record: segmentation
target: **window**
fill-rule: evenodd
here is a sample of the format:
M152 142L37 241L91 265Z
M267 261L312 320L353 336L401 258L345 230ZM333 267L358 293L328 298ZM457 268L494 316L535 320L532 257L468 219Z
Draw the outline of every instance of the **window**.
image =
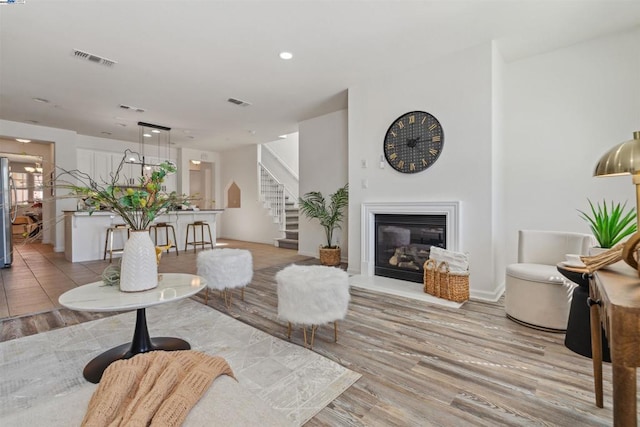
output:
M12 172L11 176L13 179L16 191L16 199L14 202L19 205L28 205L32 204L36 201L41 201L43 198L43 178L41 173L28 173Z

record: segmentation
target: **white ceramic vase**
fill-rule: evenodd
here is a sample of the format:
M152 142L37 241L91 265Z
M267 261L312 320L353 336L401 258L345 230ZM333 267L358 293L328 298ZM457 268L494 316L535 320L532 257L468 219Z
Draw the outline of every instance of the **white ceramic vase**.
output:
M131 231L129 238L125 244L121 262L120 283L120 290L124 292L139 292L157 287L158 283L157 265L155 247L147 230L142 230Z

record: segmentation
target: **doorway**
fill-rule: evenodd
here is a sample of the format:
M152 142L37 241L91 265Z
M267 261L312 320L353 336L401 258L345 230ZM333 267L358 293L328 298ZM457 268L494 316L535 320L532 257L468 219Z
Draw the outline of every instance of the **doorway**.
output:
M215 164L210 162L206 162L198 160L191 160L189 163L189 190L190 194L193 198L192 203L193 207L197 207L201 209L215 209L214 189L215 187L214 176L214 170Z

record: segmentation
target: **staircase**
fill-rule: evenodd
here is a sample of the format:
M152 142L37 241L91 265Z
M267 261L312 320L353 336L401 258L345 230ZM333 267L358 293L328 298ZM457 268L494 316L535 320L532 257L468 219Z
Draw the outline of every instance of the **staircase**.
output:
M260 190L261 198L265 205L269 210L275 222L280 224L280 228L286 237L276 239L278 247L297 250L298 248L298 220L299 212L294 202L290 200L293 196L287 190L263 165L259 163Z
M298 248L298 229L299 209L295 207L294 203L289 201L287 196L285 203L285 238L277 239L278 247L297 250Z

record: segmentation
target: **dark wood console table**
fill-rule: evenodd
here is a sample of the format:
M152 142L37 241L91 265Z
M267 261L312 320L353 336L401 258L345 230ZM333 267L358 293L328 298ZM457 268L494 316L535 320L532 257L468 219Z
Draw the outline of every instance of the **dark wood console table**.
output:
M604 269L597 271L590 282L591 332L596 404L599 408L603 406L602 361L600 324L604 327L609 342L612 364L613 400L613 414L614 426L637 426L638 419L636 389L636 367L640 366L640 278L637 271L620 262Z

